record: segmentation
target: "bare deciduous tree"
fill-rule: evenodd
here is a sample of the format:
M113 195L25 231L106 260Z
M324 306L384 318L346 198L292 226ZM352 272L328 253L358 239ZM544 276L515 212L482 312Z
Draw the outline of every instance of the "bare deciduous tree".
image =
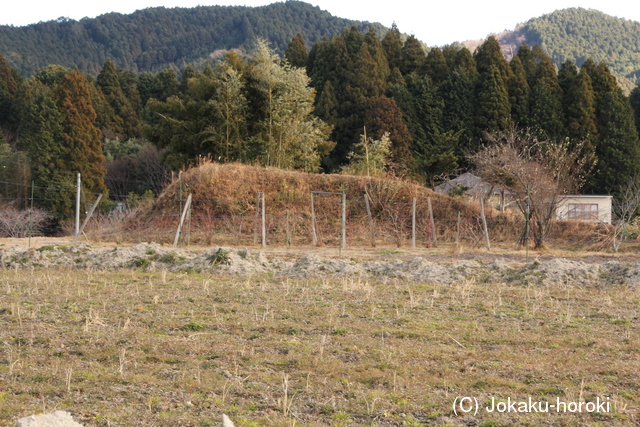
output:
M478 174L489 183L506 188L526 220L528 211L535 248L542 248L558 206L568 195L575 194L581 187L587 175L595 164L594 158L583 154L583 145L545 140L540 140L529 131L512 128L508 130L489 134L488 139L489 143L478 152L469 156L470 161L476 166Z
M626 230L627 226L640 207L640 176L635 176L630 178L625 188L620 192L617 206L613 213L614 217L613 246L614 251L618 252L620 246L627 236Z
M0 236L7 237L22 238L39 234L38 230L51 218L51 214L38 209L28 210L20 210L9 206L0 207Z

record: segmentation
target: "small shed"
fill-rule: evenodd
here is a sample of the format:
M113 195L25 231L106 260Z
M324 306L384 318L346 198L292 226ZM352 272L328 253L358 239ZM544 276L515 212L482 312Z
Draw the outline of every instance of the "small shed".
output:
M601 222L607 224L611 224L612 220L612 196L600 195L568 195L558 205L556 209L556 218L559 220L577 221L594 222Z
M467 172L438 186L437 186L435 190L441 193L450 194L456 189L465 194L474 198L486 198L494 196L500 196L501 193L500 188L496 187L485 181L481 178L471 173Z

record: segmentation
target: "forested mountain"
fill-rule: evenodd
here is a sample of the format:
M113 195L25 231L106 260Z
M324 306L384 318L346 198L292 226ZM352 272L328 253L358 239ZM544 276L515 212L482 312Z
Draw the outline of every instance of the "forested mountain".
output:
M334 17L329 13L304 2L290 0L261 7L229 6L203 6L192 8L149 8L130 14L109 13L95 18L86 18L79 21L62 19L34 24L22 27L0 26L0 54L24 76L32 75L40 69L52 63L72 68L78 67L80 71L97 75L108 58L117 65L131 71L157 71L173 65L183 68L186 63L193 63L222 54L226 50L235 48L247 52L254 45L256 37L264 38L277 52L282 53L293 36L300 32L310 49L312 44L325 36L330 38L341 33L344 29L355 25L363 32L373 25L379 35L387 30L379 24L373 24Z
M610 16L596 10L579 8L569 8L531 19L511 32L502 33L497 36L507 57L511 57L523 43L533 46L540 45L558 68L567 60L581 66L589 57L597 63L602 61L608 65L622 87L628 92L634 88L640 75L640 23Z
M126 68L163 49L142 43L143 38L121 38L126 29L99 37L89 43L114 46L114 60L107 59L92 72L54 64L41 67L26 79L0 53L0 161L5 182L15 184L13 193L0 193L0 204L27 199L17 193L33 181L37 206L62 215L70 212L76 173L82 172L84 191L105 194L118 201L160 191L170 170L178 171L207 156L221 162L242 162L299 170L351 173L380 173L410 176L432 186L440 179L472 166L467 157L489 141L487 136L519 127L541 139L565 142L581 149L582 158L598 164L586 177L586 193L621 195L630 179L640 176L640 85L626 96L607 62L581 58L556 65L540 44L522 44L505 58L504 47L493 35L472 51L459 45L427 49L414 36L404 37L395 24L383 36L371 25L366 31L355 25L311 43L300 32L281 43L248 38L259 26L246 24L245 43L257 46L249 52L225 51L215 63L203 61L212 47L192 57L198 66L186 63L181 72L157 58L148 63L161 69L156 72L136 72ZM298 1L271 5L275 10L319 10ZM57 23L79 27L77 35L99 27L94 20ZM144 33L169 36L168 28L154 31L150 22ZM137 59L117 46L138 45ZM186 19L172 23L174 29L196 25ZM96 19L132 19L114 14ZM164 9L150 9L141 13L168 12ZM197 9L175 9L186 15Z

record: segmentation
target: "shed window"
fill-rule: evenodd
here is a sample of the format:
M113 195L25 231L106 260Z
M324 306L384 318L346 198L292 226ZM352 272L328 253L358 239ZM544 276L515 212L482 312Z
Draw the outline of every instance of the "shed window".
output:
M568 219L579 220L583 220L594 221L598 220L598 204L568 204Z

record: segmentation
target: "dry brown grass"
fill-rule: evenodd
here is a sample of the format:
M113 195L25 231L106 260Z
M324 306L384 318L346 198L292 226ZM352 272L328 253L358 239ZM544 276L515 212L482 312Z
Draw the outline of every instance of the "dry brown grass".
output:
M184 172L171 183L152 206L127 219L118 235L120 241L154 241L164 243L172 242L181 212L180 207L190 193L194 198L192 214L185 224L183 243L193 244L243 246L259 243L255 236L260 224L256 219L256 193L265 193L268 243L277 245L310 246L312 242L310 192L345 192L347 199L347 245L369 247L371 243L369 223L363 194L368 194L375 223L376 245L403 247L411 245L411 215L413 198L417 198L417 244L422 247L430 246L427 198L431 200L438 243L452 244L456 240L458 211L461 216L461 239L466 247L473 250L483 245L479 203L437 193L413 182L397 179L368 178L359 176L311 174L237 164L220 164L207 161ZM566 224L558 223L552 229L547 243L552 247L581 248L588 247L603 249L608 243L599 229L592 224L578 223ZM315 207L319 245L338 246L340 239L340 199L337 195L315 195ZM503 212L487 207L486 212L489 231L492 242L514 248L524 226L522 215L516 212ZM94 226L87 233L92 239L104 238L108 235Z
M622 287L528 287L468 281L450 287L397 280L370 281L360 278L277 279L269 276L246 278L164 273L108 272L48 271L2 272L0 295L1 348L0 353L0 425L11 425L17 418L44 411L67 410L86 426L214 426L224 411L240 426L315 426L326 425L411 426L632 426L638 423L640 355L638 324L639 290ZM490 398L582 401L610 397L611 412L598 414L489 414L481 410L477 416L455 417L451 406L457 396L474 396L484 405Z

